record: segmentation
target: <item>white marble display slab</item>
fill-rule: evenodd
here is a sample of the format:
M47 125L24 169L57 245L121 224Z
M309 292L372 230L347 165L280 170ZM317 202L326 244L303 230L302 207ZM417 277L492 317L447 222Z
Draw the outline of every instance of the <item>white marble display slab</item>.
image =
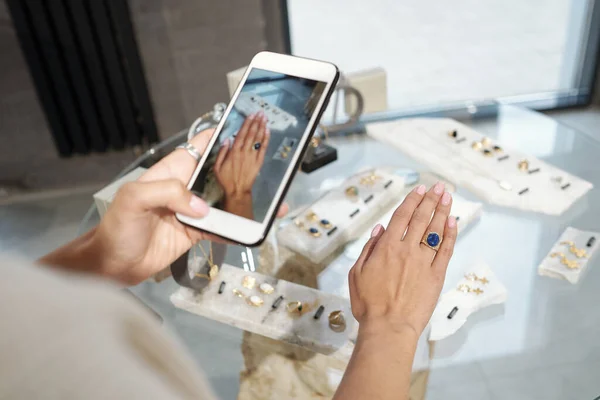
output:
M592 184L532 156L513 149L506 148L500 143L491 143L502 147L503 151L499 153L493 152L490 157L485 157L481 151L473 150L471 146L473 142L482 140L484 136L475 130L452 119L431 119L416 118L367 125L367 131L370 136L395 147L441 176L469 190L492 204L554 215L560 215L592 188ZM529 161L529 170L537 171L533 173L519 171L518 162L525 159ZM448 136L448 132L457 130L460 142ZM555 181L554 178L560 178L560 183Z
M277 232L277 238L280 244L304 256L315 263L319 263L341 246L357 238L365 229L370 222L384 212L401 197L404 187L404 177L390 173L383 169L376 169L360 173L347 179L339 186L333 189L308 207L293 219L302 222L303 226L299 227L292 222L285 226ZM372 185L363 185L360 180L373 174L379 177ZM358 188L358 196L352 198L346 195L346 189L352 186ZM321 237L313 237L306 231L311 227L319 230ZM332 228L324 228L318 223L322 219L327 219L331 224ZM318 221L311 221L306 217L311 213L315 213ZM335 226L335 231L331 232Z
M436 341L443 339L453 334L461 328L471 314L481 309L494 304L501 304L505 302L507 298L507 291L505 287L498 279L489 266L481 262L469 268L464 273L464 278L460 279L452 289L442 295L438 303L430 321L431 330L429 340ZM472 292L465 292L457 290L460 285L466 285L474 290L482 290L479 294ZM469 273L475 274L479 278L485 278L488 282L473 281L466 278ZM457 308L450 319L449 316L455 307Z
M351 341L355 340L358 328L358 324L352 315L349 301L345 298L293 283L260 274L255 272L251 273L224 263L221 267L218 277L209 283L207 287L200 293L187 288L181 288L171 296L171 301L176 307L247 331L303 347L316 352L348 360L352 352L353 346ZM340 309L345 316L346 328L343 332L334 332L329 326L329 313ZM310 310L299 316L290 315L285 307L291 301L302 301ZM265 301L261 307L250 306L246 300L235 295L232 289L237 289L247 296L256 295ZM258 289L258 284L267 282L276 289L272 294L263 294ZM249 289L241 285L245 276L250 276L256 278L256 287ZM319 320L312 318L320 305L326 306ZM273 309L272 305L279 296L284 296L283 300L277 309ZM227 282L222 293L218 293L221 282Z
M559 279L563 279L573 284L578 283L581 278L589 268L589 264L592 258L600 246L600 233L591 231L585 231L570 227L566 229L544 258L538 267L538 275ZM559 252L564 254L568 260L575 261L579 264L579 268L575 269L570 269L563 265L559 257L550 257L551 253ZM588 255L584 258L578 258L569 251L569 245L560 244L565 241L572 241L578 249L585 249ZM596 238L591 246L587 246L591 237Z

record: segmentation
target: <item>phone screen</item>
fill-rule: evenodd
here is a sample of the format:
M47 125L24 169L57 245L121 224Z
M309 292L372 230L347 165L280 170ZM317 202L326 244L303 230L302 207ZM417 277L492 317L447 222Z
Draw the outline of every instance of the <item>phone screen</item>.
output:
M300 142L317 107L325 91L327 83L254 68L250 72L214 144L191 189L197 195L204 199L212 207L258 222L263 222L288 169L295 153L300 150Z

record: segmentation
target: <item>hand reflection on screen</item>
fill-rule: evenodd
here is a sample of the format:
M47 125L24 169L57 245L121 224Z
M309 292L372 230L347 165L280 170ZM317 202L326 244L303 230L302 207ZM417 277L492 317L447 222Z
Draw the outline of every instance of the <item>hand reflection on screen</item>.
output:
M218 153L214 167L214 172L217 180L224 192L223 209L228 212L253 220L252 195L252 187L263 164L270 136L270 130L266 127L267 119L264 113L260 112L247 117L238 132L232 146L229 138L224 141Z

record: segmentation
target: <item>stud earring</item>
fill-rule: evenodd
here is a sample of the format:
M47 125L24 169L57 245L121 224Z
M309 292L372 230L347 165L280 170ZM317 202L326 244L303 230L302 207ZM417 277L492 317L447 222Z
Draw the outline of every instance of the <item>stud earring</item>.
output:
M316 238L320 237L321 236L321 232L316 228L312 227L308 229L309 234Z
M300 221L302 220L296 219L295 218L294 223L298 228L303 228L304 226L304 222Z
M500 146L496 145L495 144L492 148L494 152L498 153L502 153L503 151L503 150Z
M315 212L311 211L310 211L306 214L305 218L310 221L316 222L318 219L318 217Z
M320 224L323 228L328 229L332 227L332 225L329 220L325 219L321 219L320 222Z
M256 307L260 307L264 304L264 300L258 296L254 295L253 295L248 298L247 299L247 303L252 306Z
M560 258L560 263L569 269L579 269L579 263L573 260L568 260L564 254L560 252L555 252L550 254L550 257L555 258L557 257Z
M528 170L529 168L529 162L526 160L522 160L518 162L518 168L519 170L524 172Z
M457 138L458 134L457 130L452 130L448 132L448 136L452 138Z
M472 146L472 149L477 150L479 150L483 148L483 144L480 142L477 141L473 142L471 146Z
M574 242L570 241L564 241L559 244L569 246L569 251L573 254L578 258L586 258L588 257L587 253L585 249L580 249L575 246Z
M249 276L245 276L242 281L242 286L248 289L252 289L255 287L256 283L256 279L253 277Z
M493 154L491 150L487 149L483 149L482 152L484 156L489 157L493 156Z
M486 147L489 147L491 144L491 139L487 137L484 137L481 141L482 145Z

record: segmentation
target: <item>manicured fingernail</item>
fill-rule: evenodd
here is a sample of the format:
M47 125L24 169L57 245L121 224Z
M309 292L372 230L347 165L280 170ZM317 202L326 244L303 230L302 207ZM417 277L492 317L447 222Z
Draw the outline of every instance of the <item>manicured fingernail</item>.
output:
M262 117L264 122L267 122L268 120L267 116L266 116L264 113Z
M421 195L425 194L426 190L426 189L425 185L420 185L415 188L416 194L417 192L420 196Z
M435 194L440 195L444 192L444 184L441 182L437 182L434 187L433 189L434 189Z
M381 232L383 229L382 225L381 224L377 224L373 229L371 233L371 238L377 237Z
M226 146L228 147L230 144L230 139L228 138L226 138L221 145L221 146L225 147Z
M448 227L450 228L454 228L456 225L456 218L454 216L450 216L448 219Z
M192 210L198 214L203 216L207 214L209 210L208 204L198 197L194 195L192 195L190 202L190 206Z
M445 192L442 197L441 202L443 205L447 205L450 204L451 198L451 197L450 193L446 192Z
M266 128L265 133L266 136L269 137L271 133L269 128Z

